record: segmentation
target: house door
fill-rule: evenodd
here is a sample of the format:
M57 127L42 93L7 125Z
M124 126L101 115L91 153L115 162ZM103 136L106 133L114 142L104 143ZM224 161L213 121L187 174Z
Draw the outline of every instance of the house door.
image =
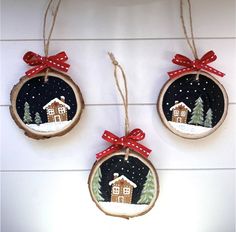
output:
M57 116L54 116L54 122L60 122L61 120L60 116L59 115L55 115Z
M124 197L123 196L119 196L118 199L119 204L120 203L124 203Z
M182 118L180 117L178 117L177 120L178 123L181 123L182 122Z

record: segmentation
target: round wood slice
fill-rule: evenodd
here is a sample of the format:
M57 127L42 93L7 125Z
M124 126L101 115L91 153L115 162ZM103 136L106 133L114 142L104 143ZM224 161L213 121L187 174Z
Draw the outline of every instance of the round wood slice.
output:
M125 159L125 149L102 158L95 162L89 176L88 183L90 194L97 207L106 214L112 216L120 217L128 219L134 217L146 214L154 205L159 194L159 183L158 176L154 167L149 160L134 152L130 151L128 159Z
M166 82L161 91L157 103L157 110L164 125L173 133L181 137L191 139L197 139L205 137L213 133L223 122L227 114L228 106L228 97L226 91L216 78L205 72L200 72L197 79L197 72L191 72L175 78L170 79Z
M48 77L45 81L45 72L40 73L30 78L26 76L22 77L17 85L14 86L11 92L11 103L10 110L12 117L18 126L25 131L26 135L34 139L45 139L57 136L62 136L71 130L78 122L81 116L84 105L83 97L79 88L69 76L51 69L48 73Z

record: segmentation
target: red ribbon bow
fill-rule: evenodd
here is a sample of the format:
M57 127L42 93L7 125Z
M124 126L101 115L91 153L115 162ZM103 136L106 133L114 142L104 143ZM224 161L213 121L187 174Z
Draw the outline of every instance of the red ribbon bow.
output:
M143 140L145 136L145 133L140 129L133 129L127 136L119 137L108 131L105 131L102 137L102 138L108 142L112 143L113 145L110 146L110 147L103 151L97 154L96 155L97 160L98 159L108 155L123 148L129 148L137 152L147 158L151 152L151 150L144 146L136 142Z
M61 52L55 55L47 57L43 57L31 51L30 51L26 53L23 58L24 61L31 66L37 66L27 71L26 74L29 77L31 77L36 74L47 68L51 67L64 72L67 72L70 66L70 65L64 62L67 60L68 60L68 58L65 52Z
M174 60L173 58L172 62L178 65L186 67L186 68L181 69L169 72L168 73L169 77L171 78L175 78L182 74L184 74L192 71L196 71L203 70L217 75L221 77L223 77L225 74L215 69L208 65L206 65L216 60L218 58L217 57L213 51L208 51L201 59L193 60L193 61L188 58L185 56L179 54L175 55Z

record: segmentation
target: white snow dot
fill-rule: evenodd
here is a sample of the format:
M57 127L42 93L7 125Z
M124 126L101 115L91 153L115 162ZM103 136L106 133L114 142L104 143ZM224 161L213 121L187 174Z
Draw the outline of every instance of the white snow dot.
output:
M199 85L200 85L200 83L196 84Z
M187 90L187 94L188 93L191 91Z
M194 90L194 92L197 92L197 90Z
M206 90L206 88L203 88L203 90Z
M208 81L204 82L207 84L208 84Z
M166 104L167 105L169 105L168 101Z
M120 162L123 160L119 159L119 163Z
M190 84L191 85L193 85L192 81Z
M32 99L36 98L34 97L36 96L32 96Z
M182 92L181 88L179 91L180 92Z
M189 97L186 97L186 99L189 99Z

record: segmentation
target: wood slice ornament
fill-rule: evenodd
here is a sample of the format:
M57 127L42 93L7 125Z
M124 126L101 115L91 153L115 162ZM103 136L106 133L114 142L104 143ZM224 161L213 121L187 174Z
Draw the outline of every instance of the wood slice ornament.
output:
M160 93L157 105L157 108L162 121L167 128L175 134L184 138L195 139L202 138L211 134L222 124L227 114L228 104L228 99L227 94L223 86L219 82L218 80L208 73L202 71L200 72L193 71L191 72L183 73L174 78L170 78L163 87ZM196 74L199 77L196 79Z
M50 0L44 18L44 29L43 31L45 56L44 57L31 51L27 52L22 59L29 65L34 67L27 71L25 76L20 79L19 83L14 86L11 92L11 102L10 111L14 120L19 127L24 130L26 135L35 139L44 139L64 135L76 125L80 118L84 105L83 97L79 88L72 79L72 78L65 74L71 66L65 62L69 59L64 51L55 55L49 56L48 55L50 40L61 0L58 1L55 12L53 12L53 20L47 41L45 38L48 12L54 1L55 0Z
M117 86L122 98L125 110L125 136L119 137L108 131L105 131L102 138L113 145L96 155L97 160L94 164L89 176L88 183L89 189L92 199L100 210L106 214L112 216L127 218L143 215L149 211L154 205L159 194L159 183L158 176L154 167L148 159L148 157L152 151L138 142L145 138L144 132L140 129L135 129L129 132L128 105L128 97L126 79L123 69L117 62L112 54L109 54L112 60L116 71L114 72ZM117 76L117 67L121 70L125 86L125 94L122 93Z
M157 109L161 119L164 124L171 132L184 138L197 139L207 136L214 132L223 122L227 114L228 104L228 99L226 91L224 88L216 78L216 76L223 77L225 74L217 70L211 66L209 64L217 59L217 57L213 51L208 52L200 58L198 58L194 40L192 25L190 0L188 0L189 8L191 31L191 41L188 36L183 16L183 2L181 1L181 15L182 23L186 38L195 58L194 61L180 54L177 54L172 61L173 63L184 67L178 70L168 72L169 80L164 85L160 93L157 104Z
M82 113L84 106L82 95L79 88L69 76L51 69L48 73L48 79L45 83L45 72L39 73L31 77L25 76L21 78L18 84L13 87L11 94L11 102L10 111L14 120L19 127L24 130L26 135L35 139L44 139L63 135L70 131L78 122Z

